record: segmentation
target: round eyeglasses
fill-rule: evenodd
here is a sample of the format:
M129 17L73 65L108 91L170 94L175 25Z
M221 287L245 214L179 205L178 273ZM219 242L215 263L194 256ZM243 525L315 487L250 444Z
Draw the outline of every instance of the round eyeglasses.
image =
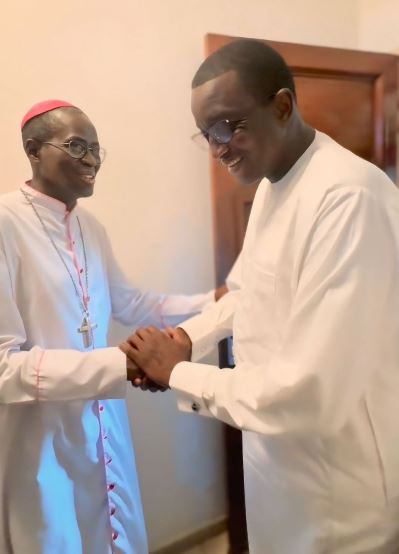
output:
M65 152L75 159L83 159L87 154L89 150L93 156L98 164L103 164L106 154L105 149L101 147L97 144L92 144L90 145L84 141L70 140L63 143L43 142L41 144L47 144L57 148Z

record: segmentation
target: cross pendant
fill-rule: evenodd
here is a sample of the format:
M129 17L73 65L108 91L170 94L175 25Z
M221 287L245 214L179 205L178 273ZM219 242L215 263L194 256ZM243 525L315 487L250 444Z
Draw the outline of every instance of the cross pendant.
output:
M81 326L77 329L78 333L82 334L83 344L84 348L90 348L93 344L93 331L97 326L97 324L91 324L89 315L84 315Z

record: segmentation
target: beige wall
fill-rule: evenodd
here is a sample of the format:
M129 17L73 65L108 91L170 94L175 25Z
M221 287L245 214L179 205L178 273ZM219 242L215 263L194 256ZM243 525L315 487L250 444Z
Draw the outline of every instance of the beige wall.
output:
M358 27L358 33L359 39L358 48L366 50L399 54L399 2L396 0L359 0Z
M85 204L107 225L117 255L126 271L137 285L166 292L179 291L188 293L206 289L213 285L211 208L207 156L189 141L195 127L190 112L190 79L202 58L204 33L211 32L351 48L358 45L358 6L355 0L310 0L278 2L274 0L119 0L21 1L2 3L0 29L0 65L3 77L0 91L2 176L0 182L0 193L14 188L30 174L20 146L18 124L23 113L33 102L50 97L64 98L82 107L96 124L101 139L109 154L98 180L95 197ZM155 548L224 514L225 509L220 425L177 413L173 395L151 396L134 391L128 394L151 546Z

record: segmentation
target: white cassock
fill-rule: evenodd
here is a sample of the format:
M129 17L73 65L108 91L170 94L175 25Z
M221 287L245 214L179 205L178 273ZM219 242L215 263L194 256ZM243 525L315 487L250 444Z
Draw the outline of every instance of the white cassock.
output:
M148 548L125 401L126 387L126 358L118 348L106 347L110 317L130 326L173 324L199 311L212 295L161 297L134 289L123 276L114 258L105 231L92 215L77 206L70 214L61 202L35 192L29 185L22 187L29 194L75 279L84 282L84 257L77 219L79 216L86 248L91 320L98 325L94 333L95 349L84 350L81 336L77 331L82 321L82 315L70 277L31 207L19 190L0 197L0 554L148 554Z
M233 329L236 370L224 369L198 363L179 363L172 372L171 385L178 392L180 407L213 416L244 430L243 439L246 503L251 554L391 554L399 552L399 192L382 170L350 153L321 132L316 134L314 142L281 181L274 183L262 181L256 194L242 253L242 290L227 294L219 303L182 325L193 341L193 360L197 360Z

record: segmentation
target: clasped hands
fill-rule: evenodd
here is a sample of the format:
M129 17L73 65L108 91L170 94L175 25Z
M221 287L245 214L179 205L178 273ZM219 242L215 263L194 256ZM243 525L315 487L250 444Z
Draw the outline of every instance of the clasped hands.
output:
M163 331L152 326L145 328L140 328L125 341L118 346L127 357L127 378L134 386L153 391L169 389L170 377L173 369L178 362L191 360L191 340L182 328L167 328Z

